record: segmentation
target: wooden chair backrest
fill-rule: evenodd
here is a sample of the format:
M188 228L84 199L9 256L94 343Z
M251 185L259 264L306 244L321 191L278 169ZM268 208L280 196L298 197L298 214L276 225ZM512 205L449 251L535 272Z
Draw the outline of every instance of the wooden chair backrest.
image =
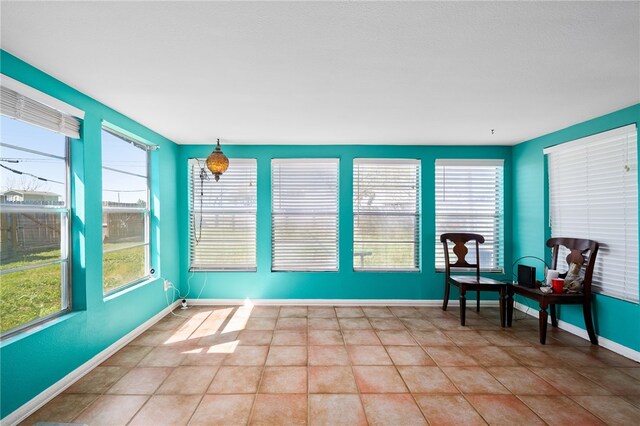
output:
M582 265L581 271L584 273L583 282L583 293L586 297L590 297L591 291L592 276L594 270L595 262L599 247L599 243L593 240L572 238L556 237L558 238L551 238L547 241L546 245L552 249L552 254L551 269L557 270L560 247L564 247L570 251L565 260L568 268L571 263L577 263Z
M484 243L485 240L483 236L479 234L467 233L445 233L440 236L440 240L443 245L444 250L446 274L450 276L451 268L464 268L475 269L476 276L479 280L480 275L479 254L479 244ZM475 263L470 263L466 257L469 251L466 244L472 240L475 244ZM451 262L449 254L448 243L450 240L454 245L452 250L456 257L455 262Z

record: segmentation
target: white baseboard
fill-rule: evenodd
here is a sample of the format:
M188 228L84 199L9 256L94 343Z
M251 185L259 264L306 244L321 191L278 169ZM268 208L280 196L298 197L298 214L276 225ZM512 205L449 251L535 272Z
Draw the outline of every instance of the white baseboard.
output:
M130 332L74 370L13 412L0 420L0 424L10 426L18 424L84 376L130 342L172 311L175 307L179 306L179 301L176 301Z
M308 306L410 306L435 307L442 307L442 300L425 300L403 299L250 299L187 299L188 305L196 306L229 305L241 305L250 304L256 306L273 306L275 305L288 306L294 305L299 306L303 305ZM488 300L486 301L481 301L481 307L498 306L498 300ZM459 300L449 300L449 306L459 306ZM468 306L472 303L475 305L475 300L471 301L467 300Z
M634 350L603 337L597 334L598 340L598 345L640 363L640 352ZM588 334L586 330L565 321L558 320L558 328L562 329L572 334L589 341ZM519 310L528 314L536 318L539 318L539 310L517 302L514 302L514 307ZM548 319L548 323L552 323L550 317Z

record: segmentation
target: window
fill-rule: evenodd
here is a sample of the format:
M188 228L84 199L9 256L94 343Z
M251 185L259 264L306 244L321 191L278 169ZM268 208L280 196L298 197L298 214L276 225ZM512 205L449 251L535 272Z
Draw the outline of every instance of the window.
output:
M353 175L353 219L354 223L353 260L354 270L419 271L420 197L420 160L406 159L355 159Z
M190 194L190 260L190 270L215 270L256 271L256 232L257 192L256 183L257 163L255 159L230 159L229 167L217 183L206 167L206 159L190 159L188 164L191 189Z
M103 293L111 293L124 287L139 282L149 276L149 215L148 146L127 136L105 127L102 132L102 203L103 207L102 222L103 256Z
M272 159L272 271L338 271L338 159Z
M436 237L435 246L436 260L435 264L436 270L444 270L444 255L440 237L442 233L460 232L481 234L485 239L485 243L480 245L480 263L481 271L492 272L503 272L504 258L503 160L436 160L435 171L436 225ZM469 245L471 259L475 256L475 247Z
M552 236L558 236L593 239L601 244L595 265L592 287L595 292L637 303L639 298L638 279L638 241L637 132L635 124L559 145L546 149L549 179L549 220Z
M0 181L2 185L0 196L0 333L5 337L64 312L70 309L69 203L68 152L69 137L77 138L80 124L79 120L18 93L3 86L1 93L2 115L0 124L1 136Z

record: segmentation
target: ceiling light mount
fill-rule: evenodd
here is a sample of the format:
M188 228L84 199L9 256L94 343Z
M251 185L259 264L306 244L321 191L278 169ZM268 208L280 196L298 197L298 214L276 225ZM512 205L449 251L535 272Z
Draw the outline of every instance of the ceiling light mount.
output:
M206 162L208 168L214 176L217 183L221 175L227 170L229 165L229 161L227 157L222 152L219 139L217 139L217 144L214 150L208 157Z

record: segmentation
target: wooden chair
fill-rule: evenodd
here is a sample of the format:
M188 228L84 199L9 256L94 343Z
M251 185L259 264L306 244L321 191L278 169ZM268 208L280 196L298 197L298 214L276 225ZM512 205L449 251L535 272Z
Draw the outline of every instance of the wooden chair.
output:
M546 245L552 249L552 256L551 269L556 270L558 265L559 248L564 245L570 252L566 258L567 268L573 263L582 264L581 271L583 275L583 288L581 293L570 294L566 293L544 293L538 288L530 288L513 285L508 285L507 320L507 325L511 327L513 312L513 295L517 294L538 301L540 307L539 316L539 336L541 344L545 344L548 318L547 307L550 311L552 327L557 327L556 304L582 304L585 324L591 343L597 345L597 337L594 330L591 309L591 290L592 278L596 257L599 247L599 243L587 239L565 238L552 238L547 241Z
M442 309L446 311L448 303L451 285L458 287L460 295L460 317L461 325L465 326L466 294L468 290L477 292L476 303L476 309L479 313L480 307L480 291L495 291L499 293L500 313L501 326L505 327L505 311L506 283L480 276L479 245L485 241L483 235L468 233L446 233L441 235L440 240L443 244L445 259L445 291ZM466 259L469 250L465 244L469 242L475 242L475 263L469 263ZM463 268L467 270L471 269L476 271L474 275L451 275L452 269ZM454 243L453 252L457 258L455 262L450 261L448 242Z

